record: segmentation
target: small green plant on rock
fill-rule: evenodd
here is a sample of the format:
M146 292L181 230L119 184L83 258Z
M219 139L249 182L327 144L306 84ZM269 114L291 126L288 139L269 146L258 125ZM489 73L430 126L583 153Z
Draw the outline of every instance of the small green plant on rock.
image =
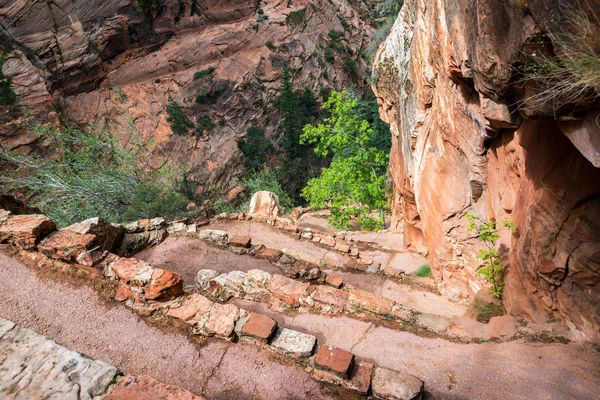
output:
M501 263L502 255L496 248L496 244L500 237L497 230L495 221L490 221L486 222L474 214L469 213L465 215L469 223L468 232L475 232L478 239L485 244L485 249L481 249L477 257L484 262L484 266L478 268L476 272L483 277L484 281L491 284L490 294L500 298L504 286L504 282L502 278L505 266ZM516 233L516 228L513 222L509 220L503 220L504 227Z
M423 264L416 270L414 274L418 277L429 278L433 278L433 276L429 264Z

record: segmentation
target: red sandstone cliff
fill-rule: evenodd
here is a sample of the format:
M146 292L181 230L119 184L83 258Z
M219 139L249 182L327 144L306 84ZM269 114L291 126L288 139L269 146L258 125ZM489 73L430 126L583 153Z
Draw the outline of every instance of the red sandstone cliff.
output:
M12 78L14 91L30 113L43 121L56 120L59 115L63 123L84 128L91 124L97 127L111 126L125 141L133 127L146 139L156 165L168 160L188 165L189 179L201 184L218 183L227 187L232 177L242 172L241 156L236 142L253 123L265 128L267 137L274 137L278 117L274 111L282 70L286 65L296 71L293 80L298 88L309 87L319 96L323 89L339 89L353 82L363 87L366 65L360 54L368 44L370 28L360 16L369 13L365 1L349 3L345 0L306 0L258 2L254 0L72 0L44 1L0 0L0 21L3 50L10 49L3 70L5 76ZM216 126L201 135L174 135L167 120L166 106L169 98L173 98L193 122L199 116L209 116ZM26 151L43 149L36 136L24 129L21 119L7 120L0 129L0 143ZM355 73L344 71L345 59L338 55L333 65L324 61L324 50L330 39L329 30L344 32L343 44L352 54L356 67ZM210 77L194 80L194 72L216 67ZM196 104L195 97L202 92L211 97L209 104ZM291 21L286 18L294 11L296 17Z
M508 268L503 299L508 312L538 321L561 317L594 340L600 341L600 156L599 104L573 105L557 112L551 110L521 111L516 105L527 96L527 90L516 84L517 67L525 54L533 55L540 38L555 25L563 23L560 10L566 4L553 0L531 0L527 2L484 0L407 0L387 41L381 46L374 69L377 80L373 87L379 98L381 115L392 126L393 144L390 169L395 185L393 205L397 230L404 232L406 244L420 250L428 249L431 266L441 292L458 301L471 297L485 284L475 272L480 263L477 258L478 242L467 232L465 214L471 212L496 221L512 218L518 229L517 235L501 230ZM600 7L597 3L596 15L600 15Z

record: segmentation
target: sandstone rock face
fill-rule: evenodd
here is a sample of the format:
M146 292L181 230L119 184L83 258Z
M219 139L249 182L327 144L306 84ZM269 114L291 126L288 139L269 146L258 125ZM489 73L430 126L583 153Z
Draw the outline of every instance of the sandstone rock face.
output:
M270 192L266 191L259 191L253 195L250 204L248 211L248 215L255 217L276 218L278 217L281 211L279 205L279 201L278 197L274 194Z
M361 87L365 87L366 65L360 54L368 45L371 29L358 14L367 15L369 1L326 0L258 3L254 0L201 1L195 0L97 0L85 1L61 0L50 4L21 0L0 2L0 13L4 30L13 44L3 68L5 76L12 78L14 90L31 114L43 121L58 121L58 111L62 119L82 128L92 124L99 128L110 125L123 143L128 143L132 130L145 143L154 167L166 161L188 165L189 180L195 182L199 195L215 182L227 190L235 187L230 178L240 174L243 169L237 142L252 124L264 128L267 137L275 137L278 118L274 111L283 68L287 65L296 71L293 78L296 88L310 87L319 98L322 91L349 86L352 82ZM22 125L23 114L0 127L0 141L8 147L45 153L50 150ZM341 55L332 63L325 62L324 54L331 30L344 32L345 42L356 64L355 71L347 72ZM197 126L186 135L174 134L167 119L166 105L171 97ZM211 118L215 127L205 129L194 119L200 116ZM209 76L194 80L194 73L215 68ZM203 101L196 102L197 96L205 97ZM346 31L341 20L350 28ZM4 118L7 110L0 110Z
M554 0L528 0L528 7L519 7L516 2L442 0L433 3L425 0L408 0L405 4L386 42L380 47L374 67L375 85L382 117L391 124L393 139L390 168L394 184L393 207L394 229L403 232L406 245L422 252L428 251L429 261L439 289L448 297L457 301L466 301L486 285L475 271L481 265L477 257L480 244L467 230L466 213L474 213L487 220L512 220L519 231L514 235L500 228L500 248L509 267L505 276L504 304L509 313L538 321L561 316L592 339L600 342L600 170L598 164L600 126L592 123L598 112L598 105L582 105L577 116L542 110L535 112L517 110L515 104L525 97L523 90L514 84L516 67L523 62L524 54L535 54L542 33L562 22L558 2Z

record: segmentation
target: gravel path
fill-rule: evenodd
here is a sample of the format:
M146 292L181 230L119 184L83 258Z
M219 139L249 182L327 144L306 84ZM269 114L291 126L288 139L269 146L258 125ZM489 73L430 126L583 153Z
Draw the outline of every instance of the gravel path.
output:
M150 375L164 382L181 386L210 399L325 399L336 398L323 392L321 386L297 366L279 364L266 352L249 345L228 343L221 341L211 341L200 349L179 333L166 333L162 330L148 325L123 306L119 305L108 307L92 288L84 287L74 287L70 284L40 279L33 271L10 258L0 252L0 316L48 337L63 346L115 366L127 374Z
M246 309L270 315L283 326L313 334L318 337L320 343L336 346L352 352L359 358L374 361L377 365L413 374L424 380L426 389L439 399L510 399L535 400L542 399L597 399L600 392L600 352L588 344L547 344L518 341L500 343L460 344L441 339L423 338L407 332L400 332L346 317L330 317L308 313L288 315L273 312L265 305L241 300L238 305Z

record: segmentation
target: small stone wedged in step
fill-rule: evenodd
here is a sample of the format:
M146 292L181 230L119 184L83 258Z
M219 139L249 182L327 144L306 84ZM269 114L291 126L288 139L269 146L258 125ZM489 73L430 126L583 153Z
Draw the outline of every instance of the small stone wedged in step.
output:
M257 313L251 312L247 317L239 332L240 336L250 336L262 342L267 342L271 338L277 327L277 322L265 315Z
M317 340L315 336L300 332L285 328L283 328L275 336L271 343L272 348L285 355L295 358L309 357L313 352Z
M419 400L422 398L424 383L418 378L412 375L380 367L376 367L374 371L371 385L374 399L383 400Z
M354 354L339 348L332 346L323 345L319 349L315 358L315 365L322 369L329 370L337 374L343 378L347 378L354 361Z
M219 230L207 229L197 231L197 238L203 240L208 241L219 246L226 247L228 243L228 236L227 232Z

